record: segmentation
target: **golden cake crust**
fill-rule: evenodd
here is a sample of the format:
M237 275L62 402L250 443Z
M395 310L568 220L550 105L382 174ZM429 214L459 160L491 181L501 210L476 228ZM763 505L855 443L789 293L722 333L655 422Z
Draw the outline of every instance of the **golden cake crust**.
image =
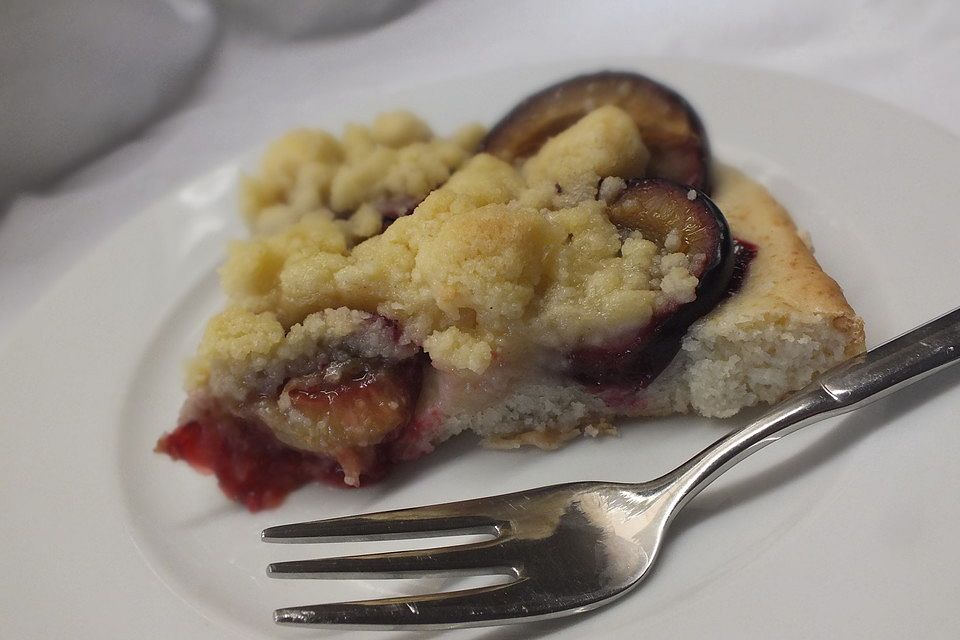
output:
M820 316L848 338L847 356L851 356L865 349L863 323L848 303L841 288L820 266L786 210L766 189L737 170L726 166L718 166L715 172L716 180L715 200L727 219L734 237L750 242L760 248L740 292L707 316L707 321L712 323L735 322L741 318L755 318L773 314L773 318L799 314Z

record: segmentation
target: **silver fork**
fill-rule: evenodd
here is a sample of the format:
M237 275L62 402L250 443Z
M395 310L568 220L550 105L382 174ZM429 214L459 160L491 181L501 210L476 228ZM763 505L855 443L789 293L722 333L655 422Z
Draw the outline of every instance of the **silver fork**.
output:
M403 539L470 534L491 534L487 541L438 548L275 563L268 566L268 576L280 578L406 578L440 574L455 575L507 574L513 578L508 584L427 595L283 608L273 613L277 624L375 629L468 627L541 620L589 611L622 596L643 579L657 558L670 522L684 505L727 469L759 449L800 428L826 418L851 411L959 361L960 357L960 308L878 347L844 362L795 395L778 404L758 420L722 438L667 475L645 483L580 482L550 486L510 494L430 506L271 527L262 532L263 541L297 543Z

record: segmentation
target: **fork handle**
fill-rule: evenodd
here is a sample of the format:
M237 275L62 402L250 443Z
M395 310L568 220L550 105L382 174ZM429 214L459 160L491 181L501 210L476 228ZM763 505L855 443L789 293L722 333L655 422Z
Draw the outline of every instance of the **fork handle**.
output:
M725 471L748 456L784 436L810 424L859 408L960 361L960 307L873 349L852 358L831 369L804 389L776 405L756 421L717 441L672 472L663 477L673 498L671 517L691 499Z

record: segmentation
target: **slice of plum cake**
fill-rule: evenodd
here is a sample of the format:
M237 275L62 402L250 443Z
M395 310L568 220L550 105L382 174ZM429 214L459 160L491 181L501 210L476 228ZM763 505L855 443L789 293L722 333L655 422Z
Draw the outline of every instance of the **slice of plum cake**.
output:
M617 418L691 412L723 418L756 403L773 402L864 347L862 325L835 282L821 270L787 214L764 189L734 169L710 166L705 133L692 109L673 92L636 74L602 73L552 87L519 105L482 143L483 152L463 161L413 209L368 233L356 234L340 216L305 210L231 248L221 274L230 305L210 321L188 375L188 395L177 430L160 438L158 450L216 474L225 493L253 510L278 504L289 491L314 479L354 486L382 477L391 465L417 458L455 434L471 430L493 446L555 446L580 434L607 433ZM382 203L382 190L363 196Z

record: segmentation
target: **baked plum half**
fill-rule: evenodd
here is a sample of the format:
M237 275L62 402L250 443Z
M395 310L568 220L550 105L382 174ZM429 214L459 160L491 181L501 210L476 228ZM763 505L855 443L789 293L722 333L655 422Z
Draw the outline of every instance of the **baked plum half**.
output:
M663 179L654 178L629 181L626 187L608 207L609 219L623 231L640 231L644 238L663 246L669 234L675 231L679 237L679 251L688 254L691 273L698 278L695 299L690 302L660 309L644 327L628 332L601 346L587 346L576 349L567 356L566 367L571 376L584 383L646 386L664 370L679 350L682 338L691 324L711 310L726 294L735 266L734 246L726 220L716 205L703 192Z
M288 380L281 392L281 399L287 397L289 404L316 424L336 435L336 439L363 444L381 442L410 421L420 389L422 364L417 357L394 363L378 362L365 359L355 359L329 366L321 373ZM312 439L308 432L297 439L303 445L309 445Z
M481 150L512 163L535 154L546 140L564 130L598 107L615 104L633 118L651 155L646 176L621 176L625 178L659 177L690 185L706 193L710 190L710 156L707 136L700 119L688 102L673 90L645 76L628 72L607 71L577 77L551 86L527 98L496 124L483 141Z

